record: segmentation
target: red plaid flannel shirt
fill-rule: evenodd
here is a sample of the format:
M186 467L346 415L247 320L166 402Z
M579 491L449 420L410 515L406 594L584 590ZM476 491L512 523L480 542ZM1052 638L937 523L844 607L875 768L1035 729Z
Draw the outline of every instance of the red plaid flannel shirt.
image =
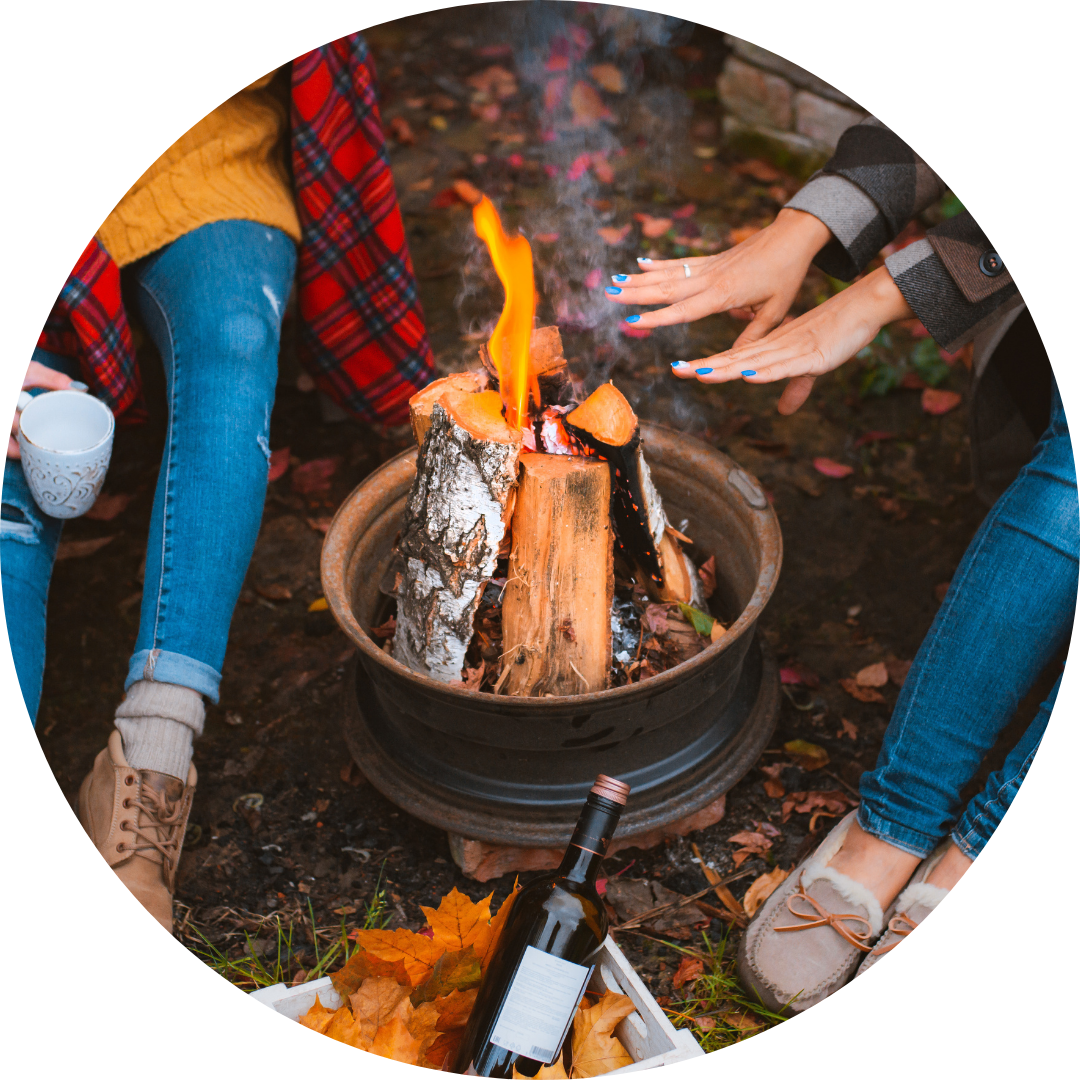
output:
M395 424L408 419L408 398L433 378L434 359L427 337L381 126L374 73L363 36L356 34L330 43L294 60L292 68L292 154L296 201L303 234L298 258L299 358L323 391L361 420ZM131 332L121 298L119 269L95 236L87 246L63 288L38 341L42 349L77 358L90 386L118 415L139 413L140 385Z

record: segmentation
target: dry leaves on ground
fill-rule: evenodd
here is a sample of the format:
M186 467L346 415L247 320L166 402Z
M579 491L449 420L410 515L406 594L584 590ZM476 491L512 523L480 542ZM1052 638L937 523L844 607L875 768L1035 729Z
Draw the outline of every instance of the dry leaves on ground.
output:
M818 457L813 459L813 466L821 474L831 478L840 479L850 476L854 471L853 467L848 465L843 464L826 457Z
M781 807L781 822L786 823L790 818L792 813L811 813L811 832L820 816L839 816L858 804L858 800L839 789L826 791L806 791L790 793L784 800Z
M929 415L938 416L946 414L958 406L963 399L958 392L928 387L922 391L921 404L923 410Z
M749 858L756 855L763 855L772 848L773 841L761 832L751 831L742 831L728 838L728 842L739 845L738 849L732 854L736 870Z
M115 539L115 535L86 540L68 541L61 541L57 547L56 561L63 561L69 559L87 557L96 553Z
M747 916L752 917L771 894L786 879L790 871L777 867L771 871L761 875L752 882L743 898L743 906Z
M817 770L829 764L830 759L826 750L818 745L802 739L796 739L785 743L783 749L795 762L799 767L808 772Z
M603 90L617 94L625 92L626 88L625 78L619 68L612 64L600 64L592 66L589 70L591 77Z
M295 467L292 472L292 488L297 494L304 495L328 491L331 486L331 479L341 463L341 457L335 457L316 459Z
M857 700L866 703L884 703L885 699L879 691L871 687L860 685L855 678L846 678L838 681L844 691Z
M879 662L867 666L859 670L854 677L856 684L861 687L879 688L887 684L889 680L889 673L885 662Z
M764 789L769 798L782 798L786 793L780 776L787 766L783 763L778 763L773 765L759 766L761 772L765 775Z
M672 986L676 989L680 989L685 985L693 982L702 975L704 966L703 960L696 957L684 956L672 978Z

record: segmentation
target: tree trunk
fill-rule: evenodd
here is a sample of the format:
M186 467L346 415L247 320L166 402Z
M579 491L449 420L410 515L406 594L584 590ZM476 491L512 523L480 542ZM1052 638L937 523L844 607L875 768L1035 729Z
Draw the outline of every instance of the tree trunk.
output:
M468 392L480 392L485 388L486 380L483 372L469 371L453 374L433 382L409 399L410 419L415 439L418 447L423 447L424 438L431 425L431 413L436 402L449 390Z
M473 620L485 582L492 577L513 504L522 433L510 429L501 416L499 396L491 391L477 393L449 390L432 406L430 428L420 450L415 480L406 506L399 549L405 561L404 579L398 591L397 625L392 656L410 668L446 683L461 679L464 657L473 633Z
M503 672L496 690L517 696L566 695L598 691L607 688L611 661L611 610L613 594L612 531L610 517L610 471L602 462L579 456L528 454L521 457L521 475L514 513L508 582L503 602Z

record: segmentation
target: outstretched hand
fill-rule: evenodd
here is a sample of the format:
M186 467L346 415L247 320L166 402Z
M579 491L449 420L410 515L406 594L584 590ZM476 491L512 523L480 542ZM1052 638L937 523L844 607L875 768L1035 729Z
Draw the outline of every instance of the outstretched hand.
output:
M745 341L745 333L730 350L699 361L672 364L673 373L680 378L694 378L703 383L721 383L740 378L749 383L769 383L785 378L790 379L778 402L778 411L786 416L794 412L807 400L816 377L840 366L872 341L882 327L892 321L912 317L913 313L886 268L882 267L812 310L775 330L760 340Z
M633 306L659 304L668 305L650 312L629 315L626 320L644 329L689 322L720 312L735 309L751 310L755 316L736 341L736 346L761 339L782 322L796 296L814 256L832 238L828 227L811 214L792 209L782 209L773 223L732 248L717 255L665 261L638 260L643 273L635 275L616 274L606 292L609 302Z

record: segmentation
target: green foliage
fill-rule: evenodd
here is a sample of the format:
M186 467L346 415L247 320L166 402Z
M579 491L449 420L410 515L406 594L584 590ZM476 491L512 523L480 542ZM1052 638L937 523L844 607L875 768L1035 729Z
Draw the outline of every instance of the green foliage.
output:
M715 622L714 618L696 608L684 603L679 603L679 607L683 615L691 624L697 633L706 637L710 636Z
M364 911L364 918L360 926L362 930L384 929L390 921L392 916L383 883L383 876L385 868L385 859L384 859L374 891Z
M700 958L703 962L703 974L683 988L684 1000L672 1000L664 1009L675 1028L689 1028L707 1053L726 1047L778 1024L786 1018L770 1011L756 998L748 995L736 977L734 957L727 956L728 932L717 944L703 931L704 950L684 948L665 941L669 947L685 955ZM708 1027L709 1019L715 1021L714 1026Z
M942 359L937 344L930 338L925 338L916 346L910 357L910 363L915 372L929 385L935 387L946 380L949 374L949 367Z

